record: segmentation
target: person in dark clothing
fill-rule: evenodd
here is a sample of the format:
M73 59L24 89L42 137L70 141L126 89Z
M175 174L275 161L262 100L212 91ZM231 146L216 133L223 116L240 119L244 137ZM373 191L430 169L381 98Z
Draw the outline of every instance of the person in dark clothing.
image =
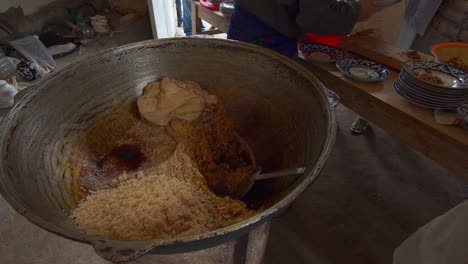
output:
M231 39L249 43L255 44L277 51L277 52L289 57L294 57L297 52L296 38L283 35L268 25L261 21L254 15L237 5L231 16L231 21L228 33L228 39Z
M228 34L228 38L245 42L254 43L270 48L290 57L296 55L296 39L301 36L307 33L312 33L326 35L346 35L350 33L357 21L366 19L373 13L382 8L373 4L372 0L282 0L237 0L235 9L232 15Z

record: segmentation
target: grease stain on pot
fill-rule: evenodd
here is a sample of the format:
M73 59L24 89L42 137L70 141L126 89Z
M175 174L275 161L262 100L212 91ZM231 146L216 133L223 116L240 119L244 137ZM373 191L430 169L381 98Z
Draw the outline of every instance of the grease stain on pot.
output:
M123 144L113 148L111 151L111 157L114 158L118 167L131 171L137 170L146 159L146 157L139 146L135 144Z

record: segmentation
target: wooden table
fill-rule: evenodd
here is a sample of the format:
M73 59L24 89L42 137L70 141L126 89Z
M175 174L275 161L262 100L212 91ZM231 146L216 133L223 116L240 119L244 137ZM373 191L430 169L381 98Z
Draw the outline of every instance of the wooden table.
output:
M208 9L204 7L196 0L192 0L192 34L211 34L226 33L228 32L230 17L229 15L225 15L218 11L213 11ZM201 28L202 28L201 22L200 18L206 21L216 28L218 30L211 30L202 32Z
M393 88L393 84L397 80L398 72L391 70L390 76L387 80L377 83L362 83L345 78L336 68L333 64L315 64L298 59L302 64L321 80L325 86L339 95L341 103L355 112L383 129L392 136L460 176L468 177L468 131L458 127L436 124L433 111L412 105L396 94Z
M436 124L432 111L412 105L396 94L393 89L393 85L397 78L398 72L391 70L390 76L387 80L377 83L362 83L345 78L333 64L316 64L297 59L302 64L321 80L324 85L339 95L341 103L355 112L383 129L392 136L460 176L468 177L468 131L452 126ZM229 24L229 17L219 12L214 12L205 8L197 1L192 1L192 18L196 21L200 18L208 22L223 32L227 32ZM201 32L201 23L193 22L193 34Z

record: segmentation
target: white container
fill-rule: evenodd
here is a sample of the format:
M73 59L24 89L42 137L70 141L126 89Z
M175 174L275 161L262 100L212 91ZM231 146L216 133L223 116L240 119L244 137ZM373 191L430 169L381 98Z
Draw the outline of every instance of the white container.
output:
M91 24L95 32L100 33L110 32L110 27L108 23L108 21L106 17L101 15L97 15L90 18L91 22Z
M13 79L14 85L10 84L4 80L0 80L0 108L7 108L13 106L14 102L14 98L15 96L18 92L17 87L16 80L13 76Z

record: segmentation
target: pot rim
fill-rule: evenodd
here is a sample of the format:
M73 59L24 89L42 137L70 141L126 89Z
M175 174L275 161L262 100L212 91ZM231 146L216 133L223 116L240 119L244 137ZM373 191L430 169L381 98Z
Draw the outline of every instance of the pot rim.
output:
M220 240L214 243L218 245L220 241L224 242L240 235L241 231L248 228L252 229L279 214L291 204L299 195L303 193L310 184L314 182L325 165L331 153L335 141L337 125L334 108L329 107L328 100L324 92L325 87L318 78L296 61L259 46L230 40L186 38L171 38L160 40L149 40L112 48L84 58L50 74L41 80L17 102L1 122L0 140L7 140L11 129L5 130L5 124L14 121L15 114L21 110L37 92L46 87L46 83L67 72L86 63L93 58L112 53L120 53L124 51L151 48L156 48L177 42L209 42L214 45L222 45L252 50L264 56L275 60L294 70L319 89L320 100L330 111L325 111L328 122L327 137L324 146L316 163L313 168L306 171L307 175L303 176L304 179L295 186L291 186L289 193L266 209L251 217L238 223L219 229L196 235L171 239L137 240L115 240L92 236L63 229L51 223L28 211L26 207L12 195L6 186L1 176L0 179L0 192L12 207L31 222L48 231L72 240L93 244L97 252L104 258L119 261L115 257L102 251L102 247L109 243L118 248L138 248L131 257L125 258L127 260L140 256L149 251L160 247L165 252L172 252L168 247L197 243L217 238ZM0 142L0 151L4 152L5 142ZM4 171L6 167L2 166L0 172ZM218 237L225 236L224 240Z

